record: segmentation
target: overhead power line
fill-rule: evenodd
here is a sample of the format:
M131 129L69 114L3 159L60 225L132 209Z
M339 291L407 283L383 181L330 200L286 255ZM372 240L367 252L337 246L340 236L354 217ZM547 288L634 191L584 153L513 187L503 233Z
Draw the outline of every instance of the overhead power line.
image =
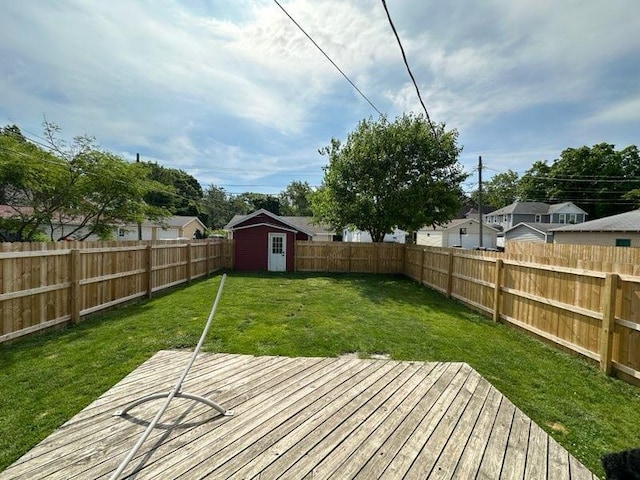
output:
M277 0L273 0L277 5L298 28L313 44L325 57L340 73L351 85L369 104L382 118L384 115L373 103L355 84L343 71L316 42L302 27L287 11Z
M400 49L403 59L406 68L415 88L418 98L424 110L426 117L426 119L430 126L435 138L439 138L433 123L430 118L427 108L423 100L418 86L414 76L408 63L407 57L404 49L402 45L401 41L387 7L385 0L381 0L387 16L387 18L394 34Z

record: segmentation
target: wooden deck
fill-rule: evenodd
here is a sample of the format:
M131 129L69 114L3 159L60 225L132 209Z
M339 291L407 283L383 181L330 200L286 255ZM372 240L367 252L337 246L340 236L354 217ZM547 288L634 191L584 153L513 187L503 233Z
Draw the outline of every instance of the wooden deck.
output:
M596 478L467 364L324 358L259 357L224 354L200 354L184 384L184 392L203 395L235 411L235 416L225 417L202 403L176 398L121 478L250 479L344 479L483 478L576 480ZM109 478L140 437L165 400L155 400L132 409L126 417L112 416L114 411L147 394L171 389L188 363L190 352L160 351L1 474L0 479L19 478L37 479Z

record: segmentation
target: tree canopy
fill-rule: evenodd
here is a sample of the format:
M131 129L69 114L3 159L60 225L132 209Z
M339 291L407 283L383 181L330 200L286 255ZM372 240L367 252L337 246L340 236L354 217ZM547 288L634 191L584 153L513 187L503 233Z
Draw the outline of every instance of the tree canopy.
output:
M151 191L145 195L145 200L148 204L168 209L172 213L176 215L193 216L199 216L202 212L203 191L198 181L194 177L180 169L171 168L162 166L154 162L142 162L148 167L150 179L162 184L165 187Z
M467 177L458 161L460 150L456 143L458 133L454 130L445 133L443 124L436 126L437 137L428 123L421 115L406 114L389 123L383 117L378 120L362 120L354 131L349 134L344 144L335 139L319 152L330 159L324 170L323 184L312 197L312 209L315 217L338 228L350 227L369 232L374 242L381 242L386 234L396 227L406 230L417 230L423 226L444 223L453 218L460 208L462 195L461 182Z
M307 181L293 181L279 194L279 199L282 211L284 215L295 216L312 216L311 203L311 197L313 190Z
M509 169L508 171L499 173L495 175L488 181L483 183L482 204L497 208L501 208L512 203L517 200L518 192L519 177L517 173ZM478 205L478 189L469 196L474 205Z
M640 189L640 156L637 146L633 145L617 151L613 144L601 143L590 147L568 148L562 151L560 157L550 165L545 162L537 162L521 177L518 187L518 196L523 200L557 203L571 201L587 212L592 219L608 216L627 211L634 207L633 192Z
M7 240L29 241L38 239L45 230L51 240L77 239L82 240L93 234L104 237L108 236L114 224L139 222L146 218L161 218L169 214L167 210L150 206L143 199L150 190L163 189L162 185L149 179L149 173L145 165L128 163L117 155L98 149L91 137L76 137L69 146L58 138L59 128L54 124L45 122L45 135L49 145L48 151L25 139L13 129L3 129L0 135L0 184L2 188L4 203L11 205L15 213L10 218L0 219L0 234Z

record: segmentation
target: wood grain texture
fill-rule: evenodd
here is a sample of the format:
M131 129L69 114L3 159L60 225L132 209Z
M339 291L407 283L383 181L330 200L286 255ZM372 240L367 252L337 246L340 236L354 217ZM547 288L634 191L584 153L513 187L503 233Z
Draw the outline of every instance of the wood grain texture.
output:
M323 358L258 357L229 354L200 354L184 383L182 391L205 396L235 411L235 416L224 417L202 403L175 398L156 428L126 469L123 478L149 479L154 478L315 479L479 478L594 479L591 473L467 364ZM161 351L111 388L1 474L0 479L88 479L109 478L142 434L162 403L160 399L140 405L121 418L111 414L129 402L155 392L168 392L190 358L187 351Z

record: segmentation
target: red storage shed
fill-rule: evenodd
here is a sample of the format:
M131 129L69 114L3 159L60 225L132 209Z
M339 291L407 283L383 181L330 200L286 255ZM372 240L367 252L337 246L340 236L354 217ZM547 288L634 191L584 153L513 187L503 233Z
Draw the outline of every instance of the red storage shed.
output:
M312 231L288 221L287 220L264 209L260 209L252 214L234 217L225 228L230 232L230 236L235 242L235 270L256 271L294 271L295 245L295 240L311 240L313 236Z

